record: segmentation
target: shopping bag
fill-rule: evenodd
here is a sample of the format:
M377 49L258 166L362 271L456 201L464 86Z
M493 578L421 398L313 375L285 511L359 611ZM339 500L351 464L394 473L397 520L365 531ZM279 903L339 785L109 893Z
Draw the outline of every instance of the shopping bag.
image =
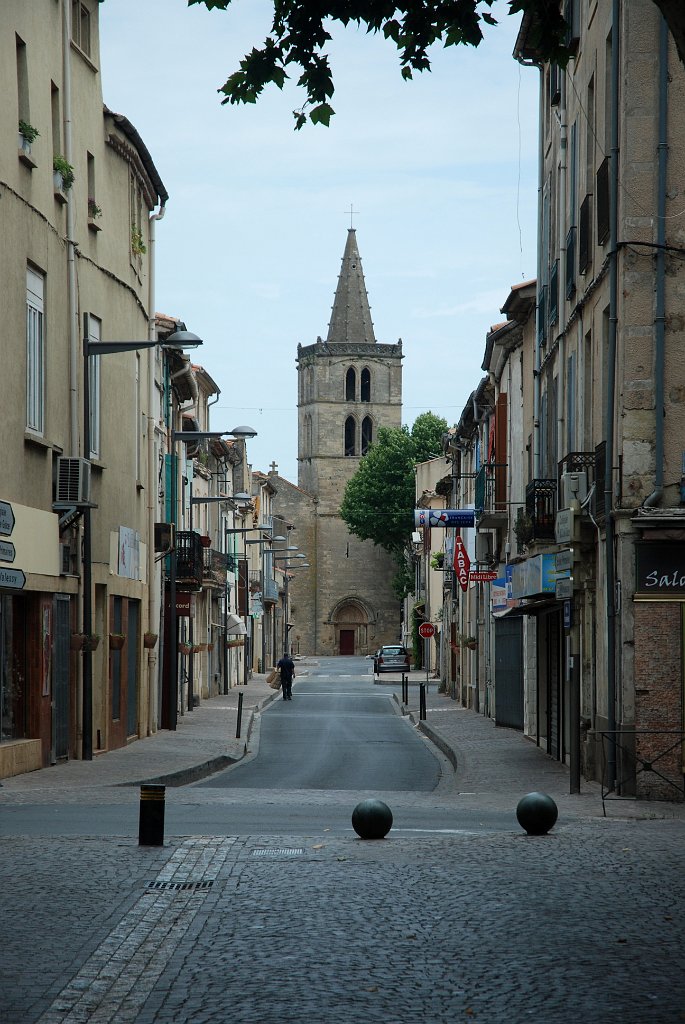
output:
M280 673L278 669L274 667L267 677L266 682L273 690L280 689L281 684L280 677Z

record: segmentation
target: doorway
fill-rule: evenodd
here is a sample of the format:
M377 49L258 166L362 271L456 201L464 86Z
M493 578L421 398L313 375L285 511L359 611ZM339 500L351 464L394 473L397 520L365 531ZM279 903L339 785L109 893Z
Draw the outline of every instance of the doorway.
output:
M341 629L339 635L339 651L340 655L354 655L355 651L355 631L352 629Z

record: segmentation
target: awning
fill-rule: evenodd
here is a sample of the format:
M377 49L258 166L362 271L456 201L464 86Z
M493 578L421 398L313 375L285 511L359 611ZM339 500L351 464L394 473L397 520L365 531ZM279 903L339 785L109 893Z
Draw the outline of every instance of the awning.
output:
M227 635L246 635L247 631L244 621L238 616L232 613L228 613L226 625L227 629L226 628Z

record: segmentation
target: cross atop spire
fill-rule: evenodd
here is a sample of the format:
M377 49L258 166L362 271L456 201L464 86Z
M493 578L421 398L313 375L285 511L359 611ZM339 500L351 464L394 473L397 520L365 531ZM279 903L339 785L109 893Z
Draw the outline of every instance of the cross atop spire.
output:
M328 331L327 344L372 344L376 342L361 262L357 246L355 228L349 228Z

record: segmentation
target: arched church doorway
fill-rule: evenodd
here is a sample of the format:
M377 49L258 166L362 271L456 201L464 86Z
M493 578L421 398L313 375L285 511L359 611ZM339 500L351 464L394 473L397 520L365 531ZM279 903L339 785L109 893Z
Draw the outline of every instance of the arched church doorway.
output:
M336 653L342 656L359 655L368 653L368 633L369 617L367 612L361 603L355 600L348 600L340 603L336 609L332 617L336 646Z

